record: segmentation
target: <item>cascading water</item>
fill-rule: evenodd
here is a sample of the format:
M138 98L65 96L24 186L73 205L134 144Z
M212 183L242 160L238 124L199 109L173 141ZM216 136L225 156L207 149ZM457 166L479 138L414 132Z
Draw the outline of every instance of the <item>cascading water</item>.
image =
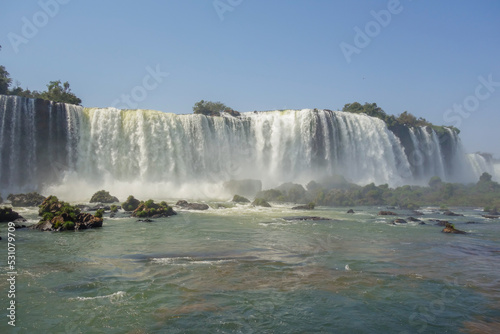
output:
M266 188L287 181L303 183L335 174L342 175L352 182L396 185L418 183L426 183L431 176L438 175L444 180L476 181L480 171L491 171L489 163L478 164L465 155L458 138L452 130L443 137L428 128L409 129L409 140L388 129L383 121L365 115L326 110L297 110L245 113L240 116L207 117L200 115L177 115L148 110L120 110L112 108L89 108L10 96L0 96L0 184L2 193L36 190L78 200L86 199L99 189L109 190L121 197L129 195L159 197L212 197L221 195L223 182L232 179L260 179Z

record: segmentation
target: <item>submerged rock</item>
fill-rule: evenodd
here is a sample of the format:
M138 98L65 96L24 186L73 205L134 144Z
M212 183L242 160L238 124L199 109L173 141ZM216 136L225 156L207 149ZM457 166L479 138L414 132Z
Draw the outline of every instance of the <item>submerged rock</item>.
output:
M408 221L415 222L423 222L419 219L415 218L411 216L407 218Z
M442 231L444 233L462 234L466 234L466 232L456 229L453 224L447 223L446 222L445 227Z
M435 222L436 222L436 225L439 226L446 226L446 224L450 223L447 221L437 219L433 219L430 221Z
M394 212L390 211L381 211L377 214L380 215L398 215Z
M331 221L333 219L321 217L315 216L291 216L289 217L283 217L282 219L289 221L293 221L297 220L301 221L312 220L314 221L319 220Z
M443 212L443 215L452 216L463 216L463 214L458 214L448 210L447 210Z
M399 224L407 224L407 221L403 219L396 219L392 221L393 226L394 225Z
M33 193L21 194L10 194L7 198L11 203L13 206L20 207L30 207L39 206L45 199L45 197L36 192L31 192Z
M207 204L201 203L190 203L185 200L179 200L176 204L176 206L178 206L182 208L182 209L193 210L205 210L209 209L209 206Z
M3 207L5 208L0 208L0 222L13 222L19 219L25 219L17 213L18 212L12 210L12 208L8 207Z
M354 214L355 213L353 209L350 209L346 212L349 214Z
M492 215L482 215L482 217L489 219L496 219L500 218L500 216Z

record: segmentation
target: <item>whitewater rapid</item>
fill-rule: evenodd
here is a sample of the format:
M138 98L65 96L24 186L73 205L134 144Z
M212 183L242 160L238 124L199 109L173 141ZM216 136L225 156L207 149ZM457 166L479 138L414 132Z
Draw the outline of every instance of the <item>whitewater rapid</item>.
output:
M0 182L3 193L37 190L76 200L88 199L96 190L106 189L122 199L131 194L141 197L169 198L176 197L203 198L226 197L222 183L232 179L259 179L265 188L291 181L303 184L333 175L342 175L348 180L362 185L371 183L395 186L405 184L425 184L434 174L446 181L475 182L483 171L494 172L492 164L482 156L465 154L458 136L450 128L444 136L429 128L409 128L408 138L389 130L382 120L368 116L337 111L309 109L244 113L239 117L224 115L220 117L208 117L201 115L180 115L149 110L121 110L113 108L89 108L10 96L0 96Z

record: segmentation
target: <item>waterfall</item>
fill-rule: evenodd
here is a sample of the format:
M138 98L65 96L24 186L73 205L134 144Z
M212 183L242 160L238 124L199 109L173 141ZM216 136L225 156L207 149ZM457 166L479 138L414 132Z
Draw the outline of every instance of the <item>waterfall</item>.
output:
M408 137L390 130L382 120L365 115L335 111L310 109L244 113L239 117L230 116L208 117L201 115L180 115L148 110L121 110L113 108L89 108L18 97L0 95L0 184L2 193L36 190L79 200L89 198L95 190L106 189L123 198L130 194L154 197L212 197L223 196L222 182L232 179L260 179L265 188L289 181L304 183L333 175L342 175L352 182L365 185L372 182L394 186L405 184L425 184L434 174L445 180L475 181L482 171L493 171L492 163L464 153L458 136L452 131L439 135L430 128L405 128Z

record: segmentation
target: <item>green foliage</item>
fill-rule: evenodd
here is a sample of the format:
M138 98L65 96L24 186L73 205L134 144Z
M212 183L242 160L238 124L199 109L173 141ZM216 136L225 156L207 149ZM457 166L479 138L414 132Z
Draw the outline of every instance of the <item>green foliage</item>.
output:
M111 205L110 207L110 211L114 213L116 213L118 211L118 207L115 205Z
M67 81L63 83L59 80L50 82L47 86L47 91L40 92L36 91L30 91L29 89L23 90L17 82L15 88L9 89L12 82L9 74L6 70L4 66L0 66L0 94L21 96L29 98L39 98L56 102L75 104L80 105L82 101L75 94L71 92L70 85Z
M122 208L126 211L133 211L137 209L141 202L138 200L133 197L135 196L130 195L125 202L122 203Z
M10 75L7 71L4 66L0 65L0 94L7 95L9 94L9 88L12 81L11 77L10 79Z
M428 185L432 188L436 188L440 186L441 186L442 182L441 178L437 176L432 176L428 183Z
M428 126L435 130L438 135L446 134L447 128L453 130L458 134L460 131L456 128L452 126L448 127L434 125L421 117L417 118L412 114L407 111L405 111L397 117L391 115L387 115L382 108L378 107L376 103L366 103L363 105L357 102L345 104L342 111L354 113L363 113L369 116L378 118L384 121L387 125L389 127L399 126L414 127Z
M220 102L214 102L201 100L201 101L195 103L194 107L193 108L193 112L196 114L202 114L206 116L220 116L220 113L226 110L226 109L229 110L233 111L232 109L227 107L227 106Z
M160 204L157 204L151 199L145 202L140 202L139 206L133 211L132 216L141 218L146 217L150 217L158 215L166 217L177 214L165 201L160 202Z
M94 215L94 216L98 218L102 218L105 211L104 209L98 209Z
M492 175L488 174L490 173L484 172L480 177L479 182L491 182L492 180Z
M63 224L63 230L74 230L74 227L75 225L73 221L65 221Z
M118 202L118 199L110 194L109 192L104 190L100 190L93 194L93 195L90 200L90 203L111 203Z

